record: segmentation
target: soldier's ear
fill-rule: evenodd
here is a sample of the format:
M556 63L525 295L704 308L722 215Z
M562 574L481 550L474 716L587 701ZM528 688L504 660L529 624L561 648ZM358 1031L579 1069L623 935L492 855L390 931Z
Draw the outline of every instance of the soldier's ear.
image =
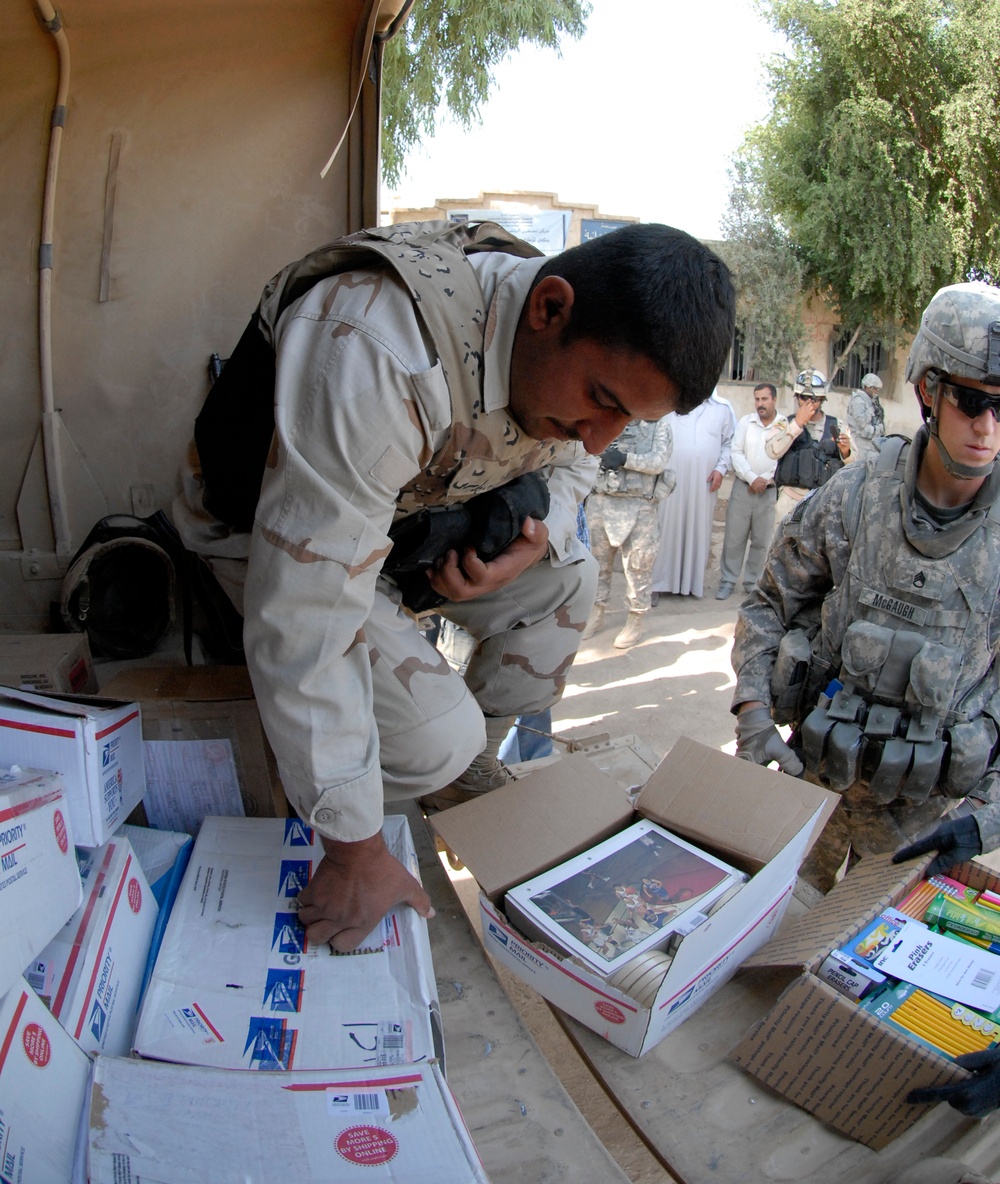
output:
M920 397L925 406L932 409L933 403L933 398L932 394L928 392L926 382L926 375L919 380L918 387Z
M561 334L570 321L572 307L574 300L574 291L570 283L560 276L550 275L542 278L529 294L525 311L527 325L537 333Z

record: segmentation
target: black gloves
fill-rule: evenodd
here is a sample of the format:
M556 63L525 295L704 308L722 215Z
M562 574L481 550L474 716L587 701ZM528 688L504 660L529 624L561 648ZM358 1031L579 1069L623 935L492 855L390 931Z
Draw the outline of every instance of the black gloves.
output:
M798 778L804 771L804 764L795 752L787 745L778 732L767 707L751 708L737 716L735 727L737 738L736 757L766 766L772 761L776 761L781 771Z
M961 817L944 821L928 834L895 852L892 858L892 863L899 863L933 851L939 852L926 870L926 876L946 873L951 867L970 859L982 852L982 840L974 815L966 815ZM997 1088L1000 1089L1000 1071L998 1071Z
M624 467L627 459L627 454L613 445L601 453L600 463L601 467L607 470L616 470Z
M957 1064L973 1073L972 1079L936 1087L928 1087L912 1090L906 1097L907 1102L913 1104L932 1104L945 1101L961 1113L971 1118L980 1118L1000 1106L1000 1049L994 1048L967 1053L955 1058Z

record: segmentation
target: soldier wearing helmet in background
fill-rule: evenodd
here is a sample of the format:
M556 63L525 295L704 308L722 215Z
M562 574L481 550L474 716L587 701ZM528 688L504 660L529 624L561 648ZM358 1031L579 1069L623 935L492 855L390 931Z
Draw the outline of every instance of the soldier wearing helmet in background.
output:
M885 434L885 414L879 396L883 383L876 373L866 373L861 381L861 389L853 392L847 407L847 422L857 459L863 459L878 452Z
M808 493L823 486L852 457L850 433L842 431L835 417L826 415L823 410L827 394L826 379L818 370L805 370L798 375L793 390L797 406L794 416L777 420L765 444L767 455L778 462L774 481L778 489L775 516L779 532L781 522Z

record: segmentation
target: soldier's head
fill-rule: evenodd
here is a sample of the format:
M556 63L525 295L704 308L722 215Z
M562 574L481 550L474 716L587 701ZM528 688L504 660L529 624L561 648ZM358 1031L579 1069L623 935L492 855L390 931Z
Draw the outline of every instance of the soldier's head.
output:
M808 405L812 410L814 419L819 419L825 414L823 409L827 395L827 382L825 376L819 371L815 369L806 369L797 375L793 388L793 393L799 406Z
M883 386L882 382L878 375L873 373L868 373L861 379L861 387L864 392L872 396L876 396Z
M731 345L735 318L735 296L728 268L711 250L683 231L656 224L633 224L574 247L544 262L521 311L511 362L511 410L527 433L537 438L580 439L591 454L602 451L631 419L656 419L671 411L689 412L712 395Z
M925 309L908 358L905 379L914 385L922 412L946 470L960 480L983 479L992 472L1000 445L1000 429L996 426L1000 410L1000 289L984 283L970 282L940 288Z

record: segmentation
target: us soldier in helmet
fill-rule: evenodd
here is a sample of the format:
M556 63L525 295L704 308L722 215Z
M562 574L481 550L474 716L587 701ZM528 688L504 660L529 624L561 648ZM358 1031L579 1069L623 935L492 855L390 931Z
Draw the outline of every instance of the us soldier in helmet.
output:
M779 490L774 514L779 524L809 492L822 486L852 457L850 434L842 430L835 417L824 414L824 407L827 395L827 381L820 371L810 369L799 373L793 388L796 404L795 416L779 417L764 446L767 454L778 462L774 482Z
M877 457L844 468L795 508L772 546L764 572L739 612L732 658L737 680L733 701L739 757L819 782L843 797L799 874L825 893L844 864L872 854L895 852L896 861L937 850L929 872L940 872L1000 843L1000 517L1000 289L977 281L942 288L926 308L906 366L925 420L913 441L887 436ZM978 1074L954 1091L919 1091L921 1101L947 1100L973 1115L1000 1105L1000 1055L967 1066ZM787 744L775 723L793 726Z
M847 421L853 443L854 450L860 459L877 453L885 433L885 414L879 396L883 384L878 375L870 372L861 379L861 389L853 392L847 407Z

